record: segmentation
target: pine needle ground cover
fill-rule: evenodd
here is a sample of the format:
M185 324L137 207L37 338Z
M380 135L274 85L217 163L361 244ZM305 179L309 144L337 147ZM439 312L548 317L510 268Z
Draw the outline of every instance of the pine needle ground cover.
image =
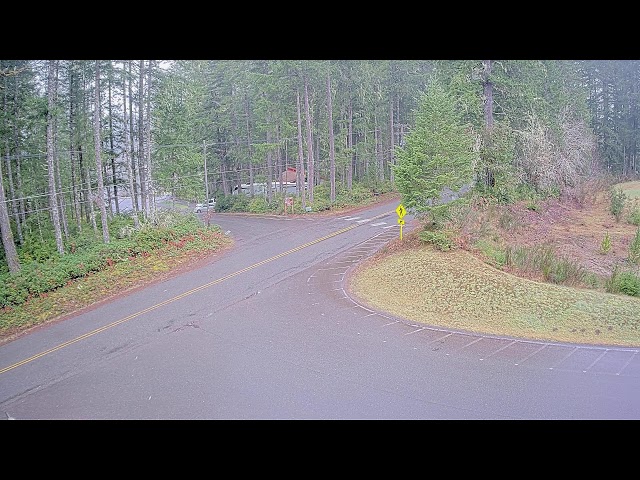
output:
M349 288L354 298L371 307L417 323L494 335L550 341L619 346L640 346L640 298L617 295L538 282L515 276L492 267L468 252L460 249L443 252L428 246L413 246L407 249L391 252L383 252L362 263L350 277Z

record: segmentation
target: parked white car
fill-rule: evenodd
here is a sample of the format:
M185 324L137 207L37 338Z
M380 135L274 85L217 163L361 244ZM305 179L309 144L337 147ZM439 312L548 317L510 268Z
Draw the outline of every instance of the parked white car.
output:
M215 203L216 203L214 198L211 198L208 203L208 208L206 204L200 203L196 204L194 211L196 213L200 213L203 211L207 210L214 211L215 207Z

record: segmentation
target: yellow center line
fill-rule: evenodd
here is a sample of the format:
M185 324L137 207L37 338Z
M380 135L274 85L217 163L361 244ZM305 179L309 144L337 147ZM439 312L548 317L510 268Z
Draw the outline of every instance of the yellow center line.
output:
M359 224L353 224L349 226L279 254L222 277L151 306L118 320L56 346L52 348L9 366L0 370L1 374L57 351L92 336L119 325L147 313L186 297L200 291L223 282L229 279L273 261L346 232L361 225ZM388 215L395 212L388 212L375 216L372 220Z

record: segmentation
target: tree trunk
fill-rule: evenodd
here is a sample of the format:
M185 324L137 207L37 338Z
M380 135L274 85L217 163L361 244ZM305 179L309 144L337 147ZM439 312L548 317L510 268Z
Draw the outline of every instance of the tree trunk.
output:
M128 136L129 128L128 130L127 100L127 91L125 87L126 81L125 69L123 67L123 75L122 79L123 91L123 99L122 103L123 109L123 116L124 126L123 131L124 135L123 148L123 161L127 167L128 175L129 188L132 204L132 215L134 223L136 230L139 226L139 221L137 208L135 200L135 180L134 182L135 175L133 169L133 163L129 154L129 148L131 144Z
M73 89L75 76L73 72L73 68L70 65L69 72L69 115L70 149L70 159L73 205L74 213L78 232L82 232L81 212L79 199L82 188L79 191L77 187L78 181L78 175L76 171L75 144L75 112L74 108L75 102L74 90ZM82 180L80 180L80 184L82 185Z
M492 147L493 113L493 104L492 83L490 78L492 66L492 60L486 60L482 62L484 67L483 90L485 103L484 104L485 134L485 138L487 150L491 151ZM490 159L486 159L485 174L485 185L492 188L495 184L494 172Z
M62 182L61 178L60 165L59 155L56 154L54 155L54 159L56 174L56 181L58 197L59 214L61 221L61 225L65 240L69 238L69 230L66 215L65 199L62 187ZM54 129L54 132L57 130L57 125ZM54 139L57 135L54 133ZM54 145L56 143L54 140Z
M300 96L299 90L297 93L297 123L298 145L298 153L297 174L296 178L298 191L300 196L303 209L306 209L306 202L304 162L301 115Z
M133 208L137 215L140 210L138 199L138 193L137 170L135 155L135 145L133 111L132 77L131 67L132 61L128 59L127 63L128 67L128 80L129 122L130 158L133 183L133 189L131 193Z
M369 147L367 141L367 131L365 127L362 133L363 141L365 148L363 153L358 160L359 160L357 164L358 170L359 178L366 178L368 181L369 169L369 159L368 161L369 153Z
M22 184L21 163L20 154L18 154L16 158L16 175L17 189L18 199L19 221L19 225L22 225L26 222L26 218L25 205ZM21 244L25 241L22 233L22 227L18 231L20 235L19 239Z
M86 222L90 223L93 210L92 205L91 180L83 158L83 152L81 144L77 146L78 156L78 169L80 173L81 197L81 210L83 210Z
M336 197L336 186L335 145L333 125L332 98L330 73L327 76L327 90L328 112L329 134L329 145L330 167L330 200L331 204L335 203Z
M382 142L380 130L377 122L378 116L374 114L374 121L375 125L374 129L375 155L377 167L377 180L380 182L384 181L385 177L384 164L384 157L382 151Z
M116 166L114 148L113 123L112 93L113 71L113 64L109 61L108 92L109 141L110 149L110 158L111 182L113 189L113 196L115 211L116 215L120 213L118 193L118 189L116 171ZM111 210L111 202L109 202L109 207Z
M13 215L20 243L23 243L18 207L16 203L16 193L14 185L10 151L11 152L9 136L9 127L7 124L6 129L6 161L7 177L9 188L9 194L11 201L11 214ZM8 93L7 76L5 76L3 102L3 111L7 112L7 97ZM13 125L13 135L14 139L18 139L17 134L16 122L14 120ZM15 120L17 118L15 96L14 98L13 115ZM9 201L5 205L8 217L10 216L9 211ZM0 182L2 182L2 175L0 175ZM18 142L14 145L18 148ZM6 201L4 197L1 201Z
M153 214L155 214L156 206L156 198L152 172L151 155L151 89L154 61L149 60L147 71L147 90L146 111L145 134L146 146L145 151L147 156L146 163L147 170L146 171L146 193L149 200L149 211Z
M267 182L266 189L268 202L271 203L273 198L272 186L273 178L273 165L272 152L270 146L266 153L267 161ZM269 128L266 133L266 140L269 145L271 142L271 132Z
M280 125L276 129L276 142L277 146L276 153L276 177L279 182L279 192L282 193L283 189L282 183L283 175L286 170L286 165L283 166L283 160L282 155L281 146Z
M98 234L96 219L96 215L94 207L94 196L92 188L90 170L87 163L84 167L85 174L85 178L87 182L87 193L86 195L88 208L87 209L88 221L91 221L93 231L96 238Z
M144 142L145 138L144 131L144 97L143 93L144 75L144 61L140 59L139 64L138 98L138 169L140 180L141 206L143 218L147 217L149 209L147 199L146 158L144 152Z
M355 152L353 152L353 119L352 100L350 95L348 105L348 122L347 141L347 145L349 158L347 164L347 186L350 192L352 190L353 180L353 173L355 158Z
M255 193L254 184L254 180L253 163L251 150L250 119L250 115L249 102L248 97L245 96L245 118L246 122L247 142L247 149L248 165L249 173L250 195L253 198ZM241 180L238 186L239 192L241 194Z
M69 238L69 232L66 215L65 200L62 186L62 182L60 168L60 161L58 153L57 136L57 128L58 120L57 115L53 117L53 136L54 156L53 154L55 172L56 190L58 198L57 202L59 210L59 216L63 235L65 240ZM54 104L58 104L58 94L57 90L59 65L56 65L55 74L55 82L56 88L54 94Z
M10 272L14 273L19 271L21 267L19 261L10 224L9 216L7 210L6 204L7 205L3 183L2 179L3 175L1 161L0 164L0 234L2 238L5 256Z
M7 176L9 187L9 195L11 200L6 203L8 215L9 213L8 209L11 204L11 215L13 216L20 243L24 242L23 241L21 231L21 227L18 208L16 204L16 195L13 178L13 174L11 166L11 162L9 142L7 137L6 146L7 154L5 159L7 172ZM1 175L0 180L1 182Z
M111 218L113 214L112 200L111 189L108 182L109 176L107 168L106 162L103 161L103 170L102 168L103 182L106 178L107 183L106 183L104 188L105 192L107 198L105 202L105 207L107 211L109 218ZM110 159L106 161L110 164L111 160ZM101 150L103 147L101 144Z
M56 184L57 202L62 231L65 239L69 239L69 230L66 215L65 200L62 186L62 182L60 168L60 160L57 151L58 150L56 138L57 138L57 127L58 121L57 115L53 117L53 148L54 152L53 157L55 174L54 177ZM54 104L57 104L58 100L58 94L57 90L58 80L58 65L56 65L55 74L55 80L54 82L56 86L54 93Z
M224 157L221 161L220 166L220 171L222 186L223 192L225 196L229 194L230 194L230 190L228 184L226 175L224 167Z
M11 197L11 209L13 213L13 219L16 224L16 232L18 235L18 241L20 244L24 243L24 238L22 235L22 222L20 218L20 214L22 198L20 187L17 192L13 180L14 175L11 166L9 142L8 127L7 125L7 177L9 181L9 194ZM18 82L14 79L13 83L15 87L13 91L13 118L18 119ZM13 135L15 151L19 152L19 140L17 121L13 121ZM18 188L20 186L18 173L20 172L20 156L19 153L16 158L16 173L18 181ZM6 81L7 77L5 77L5 93L9 90ZM6 102L6 93L5 94L5 106L4 111L7 111ZM0 175L0 182L3 176Z
M394 162L394 148L395 143L394 134L394 107L393 96L394 95L390 94L389 103L389 118L390 136L389 157L390 177L390 181L393 182L394 180L393 168Z
M308 80L305 74L304 81L304 90L305 112L307 132L308 176L308 197L311 204L314 200L314 192L315 174L314 167L313 144L312 126L309 102L308 84Z
M48 103L46 133L47 155L48 185L49 189L48 193L50 212L54 229L56 242L57 250L60 255L64 255L64 251L57 198L54 156L55 152L54 143L54 126L55 94L57 86L56 82L57 60L49 60L48 81L47 89Z
M3 177L2 164L0 161L0 235L2 239L5 257L10 272L14 273L19 271L21 267L19 261L13 235L11 228L8 210L8 203L6 197L3 182ZM10 169L10 151L8 138L7 136L6 147L6 160L9 182L11 191L13 191L13 186L12 177ZM7 111L7 77L5 77L4 93L3 100L3 111ZM5 129L8 130L7 120L5 116ZM11 192L12 200L15 198ZM19 227L19 220L17 224Z
M102 227L103 239L103 243L109 243L108 221L104 197L103 168L101 156L101 127L100 123L101 119L100 96L100 61L96 60L95 85L94 127L94 136L95 154L97 181L97 204L100 210Z

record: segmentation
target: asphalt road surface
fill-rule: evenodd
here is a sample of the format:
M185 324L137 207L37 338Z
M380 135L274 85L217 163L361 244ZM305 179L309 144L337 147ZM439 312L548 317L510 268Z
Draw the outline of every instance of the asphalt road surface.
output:
M399 419L473 419L640 419L640 349L547 343L483 336L418 325L359 305L344 288L344 279L354 265L400 235L394 202L355 213L321 218L299 218L214 214L212 219L234 238L237 246L205 266L138 291L70 319L41 328L0 347L0 419L266 419ZM412 221L407 214L406 232Z

